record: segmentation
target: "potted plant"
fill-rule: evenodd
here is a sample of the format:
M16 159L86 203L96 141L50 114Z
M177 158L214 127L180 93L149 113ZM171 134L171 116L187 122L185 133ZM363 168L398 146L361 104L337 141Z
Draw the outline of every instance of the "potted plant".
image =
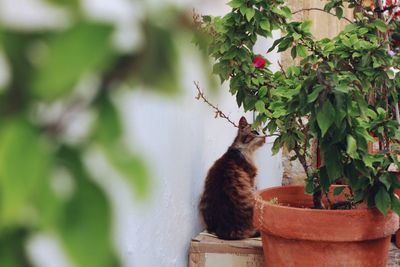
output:
M311 21L291 21L292 12L284 0L233 0L228 4L233 9L223 17L204 16L197 23L203 37L199 43L214 60L214 72L221 78L222 82L229 81L230 91L236 97L237 103L247 111L254 111L258 114L253 125L276 137L272 150L275 154L284 146L295 155L302 165L307 176L304 187L292 186L267 189L257 193L254 211L254 222L261 230L267 266L386 266L386 259L391 235L398 227L399 221L396 213L400 213L400 202L394 191L400 184L388 168L393 165L399 166L396 151L400 139L398 118L398 102L400 83L400 76L396 71L399 64L399 47L400 1L386 0L328 0L324 9L318 10L348 21L346 28L335 37L316 40L310 32ZM272 37L272 30L281 30L281 38L277 39L267 53L277 49L278 53L289 50L296 63L279 71L273 72L267 67L271 64L261 55L254 54L253 47L260 36ZM371 154L367 147L376 137L382 145L381 153ZM310 163L312 144L316 145L320 161L317 166ZM354 9L354 18L343 18L344 8ZM347 186L334 186L339 180Z

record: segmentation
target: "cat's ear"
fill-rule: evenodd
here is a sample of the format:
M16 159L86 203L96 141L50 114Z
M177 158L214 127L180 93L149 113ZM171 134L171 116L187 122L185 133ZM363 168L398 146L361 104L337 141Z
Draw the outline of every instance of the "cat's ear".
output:
M239 121L239 129L244 129L247 125L248 127L248 123L245 117L243 116L242 116Z

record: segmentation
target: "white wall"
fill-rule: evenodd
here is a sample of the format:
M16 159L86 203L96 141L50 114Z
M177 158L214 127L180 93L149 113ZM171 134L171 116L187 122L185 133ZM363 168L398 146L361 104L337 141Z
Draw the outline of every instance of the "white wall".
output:
M194 99L196 93L192 82L199 80L204 87L204 78L195 55L188 57L184 49L185 63L182 69L182 74L185 91L183 96L168 100L144 91L139 91L120 96L124 100L126 111L126 120L129 127L128 141L132 148L139 149L145 156L151 166L154 185L151 203L135 203L131 212L126 214L121 225L118 243L128 266L187 266L187 256L190 239L203 229L197 207L207 170L226 150L236 134L236 129L222 119L214 119L212 110L205 104ZM271 157L271 139L266 146L259 150L257 157L257 164L259 168L258 184L259 188L280 185L282 173L281 164L281 156ZM216 104L234 120L238 120L244 112L238 110L234 99L224 86L217 97L211 97L212 101ZM196 9L203 14L220 14L225 12L225 6L215 1L208 1L195 4ZM261 52L267 50L268 41L264 41L257 45L257 49ZM269 60L276 61L276 55L268 55ZM251 119L252 114L246 116Z
M181 73L184 91L182 95L175 98L166 98L143 90L127 91L117 96L127 126L126 141L130 148L141 153L146 160L150 169L153 184L148 201L138 201L122 178L110 169L95 148L89 153L88 164L94 165L93 174L107 192L113 203L115 222L114 230L116 246L125 266L153 267L158 266L166 267L187 266L187 254L190 240L203 229L197 207L207 169L226 151L236 133L236 129L222 119L214 119L212 110L205 104L194 99L196 94L192 81L200 81L204 88L206 78L199 67L199 57L191 52L189 40L186 45L182 46L181 53L185 53L185 60L182 64ZM258 184L260 188L282 184L281 156L271 157L271 139L267 144L258 151L257 164L259 168ZM190 8L195 7L198 12L205 14L222 14L228 10L223 0L191 1L169 0ZM213 96L208 93L210 99L234 120L238 120L243 112L237 109L235 101L224 85L218 96ZM60 266L71 266L67 263L53 263L63 257L62 255L52 261L43 258L50 255L42 252L41 267ZM257 52L265 54L269 42L265 40L257 44ZM36 242L39 248L52 246L40 239ZM131 15L126 9L106 7L118 14L118 10ZM146 5L156 5L164 2L160 0L146 1ZM108 1L88 1L102 9L101 5ZM276 55L268 55L269 60L276 61ZM250 119L253 114L247 114ZM10 3L13 1L1 1ZM120 0L114 3L124 2Z

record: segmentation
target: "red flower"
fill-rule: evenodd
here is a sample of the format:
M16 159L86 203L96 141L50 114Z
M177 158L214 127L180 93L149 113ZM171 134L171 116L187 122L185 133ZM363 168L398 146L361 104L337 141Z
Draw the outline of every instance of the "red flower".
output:
M263 56L259 55L257 55L253 60L253 65L257 68L264 68L267 62L267 61Z

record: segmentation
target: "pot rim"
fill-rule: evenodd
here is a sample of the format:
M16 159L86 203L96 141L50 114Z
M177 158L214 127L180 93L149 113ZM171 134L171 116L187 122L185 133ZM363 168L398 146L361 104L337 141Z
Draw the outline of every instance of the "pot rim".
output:
M258 202L262 202L264 206L268 206L291 210L295 211L304 210L308 212L323 213L329 214L333 213L338 214L342 214L340 213L346 214L350 212L364 214L377 211L379 212L378 209L374 208L369 208L365 207L354 209L339 210L339 209L335 210L329 209L318 209L310 208L294 207L270 203L270 202L271 201L262 199L261 195L265 192L276 190L282 188L300 188L298 187L304 188L304 186L302 185L287 185L283 186L278 186L270 187L265 189L259 190L255 192L255 200ZM388 216L392 211L393 210L388 210ZM308 194L304 193L305 196L309 196Z

